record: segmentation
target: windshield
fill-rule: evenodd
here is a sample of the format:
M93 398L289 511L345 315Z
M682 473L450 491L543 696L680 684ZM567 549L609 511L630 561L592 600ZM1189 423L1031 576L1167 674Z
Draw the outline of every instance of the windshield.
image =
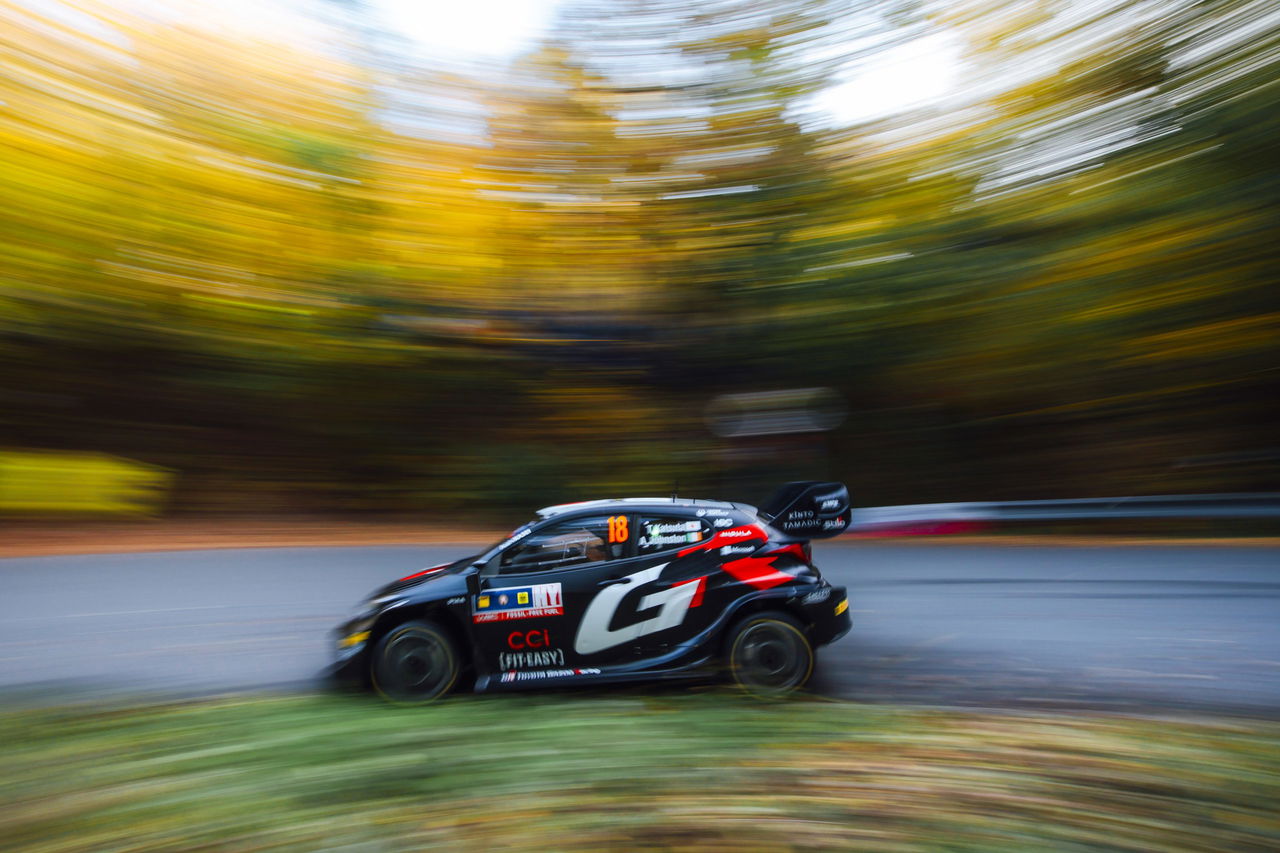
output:
M504 550L512 544L521 540L528 535L539 519L535 519L516 528L503 539L482 552L476 561L485 561L491 558L500 551Z

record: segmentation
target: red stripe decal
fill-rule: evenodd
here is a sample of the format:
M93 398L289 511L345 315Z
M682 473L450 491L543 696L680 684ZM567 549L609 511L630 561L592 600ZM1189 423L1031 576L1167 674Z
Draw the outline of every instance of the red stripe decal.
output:
M689 605L690 608L699 607L702 602L705 585L706 576L703 576L678 583L673 584L672 588L678 587L692 583L696 583L697 587Z
M778 571L772 567L773 557L748 557L723 563L722 568L734 578L759 590L766 590L789 581L794 580L794 576Z
M769 552L769 556L780 556L789 554L807 563L808 561L804 553L803 546L799 544L793 543Z
M413 579L442 571L449 565L447 564L435 567L432 567L410 575L400 578L398 582Z
M695 579L698 585L693 597L691 600L689 607L692 608L700 606L702 603L705 586L706 577L705 576Z

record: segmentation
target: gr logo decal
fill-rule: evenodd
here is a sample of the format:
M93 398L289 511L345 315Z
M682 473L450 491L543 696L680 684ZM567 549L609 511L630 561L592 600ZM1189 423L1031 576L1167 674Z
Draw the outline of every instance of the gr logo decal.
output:
M667 564L663 563L627 576L621 581L603 589L590 603L579 626L574 644L575 652L585 655L593 654L646 635L679 626L704 583L703 579L686 582L644 596L639 602L637 609L641 611L660 606L658 614L647 620L613 630L608 627L620 604L627 594L641 585L656 580Z

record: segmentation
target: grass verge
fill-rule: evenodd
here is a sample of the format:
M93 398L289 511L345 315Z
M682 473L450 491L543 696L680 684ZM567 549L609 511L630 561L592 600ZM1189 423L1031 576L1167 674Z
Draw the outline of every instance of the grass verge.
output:
M601 849L775 850L1273 850L1280 847L1280 723L1233 720L1168 721L906 710L812 700L768 703L715 693L609 697L592 694L461 697L423 709L394 708L363 697L320 695L240 698L109 709L77 707L0 713L0 846L12 851L223 850Z

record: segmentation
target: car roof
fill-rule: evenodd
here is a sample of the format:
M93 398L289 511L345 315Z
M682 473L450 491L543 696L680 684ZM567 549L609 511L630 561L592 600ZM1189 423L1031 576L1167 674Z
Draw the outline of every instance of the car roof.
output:
M636 497L634 498L604 499L569 503L550 506L539 509L536 514L541 519L551 518L571 511L616 508L628 510L641 509L701 508L745 511L754 512L755 508L745 504L734 502L672 497Z

